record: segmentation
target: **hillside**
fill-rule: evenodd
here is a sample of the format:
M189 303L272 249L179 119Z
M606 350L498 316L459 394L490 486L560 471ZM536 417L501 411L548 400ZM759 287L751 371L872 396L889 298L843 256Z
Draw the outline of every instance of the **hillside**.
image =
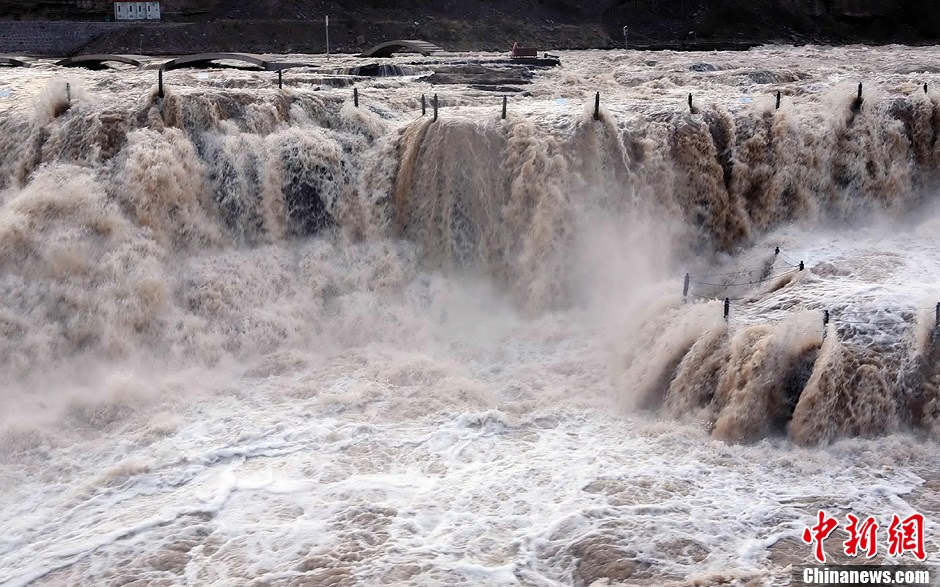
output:
M924 43L937 41L940 29L940 6L908 0L603 0L592 2L585 0L262 0L227 2L220 0L163 0L164 23L158 27L135 25L128 30L96 40L88 50L129 51L142 45L152 53L224 49L281 52L318 52L326 49L322 23L325 14L331 17L331 45L335 51L352 51L365 44L401 37L429 39L451 50L504 50L514 41L549 48L623 47L622 27L629 26L632 46L701 46L742 45L778 41L793 43L818 42ZM111 2L100 0L47 0L40 2L0 1L0 14L5 19L31 19L104 20L110 16Z

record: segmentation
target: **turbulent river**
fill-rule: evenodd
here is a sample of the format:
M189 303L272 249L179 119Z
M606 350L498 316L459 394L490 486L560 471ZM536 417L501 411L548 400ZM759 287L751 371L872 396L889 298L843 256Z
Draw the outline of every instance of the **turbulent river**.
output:
M536 70L526 84L497 91L470 82L432 85L429 70L497 55L398 57L394 77L350 78L340 74L363 61L349 56L281 56L319 65L286 70L281 91L275 73L225 68L167 71L165 97L157 97L156 71L121 67L95 71L59 68L49 61L0 72L0 586L692 585L788 585L792 567L813 560L800 535L817 514L875 516L886 527L892 515L925 514L928 563L937 561L940 536L940 347L933 344L940 291L940 50L928 47L760 47L746 52L561 52L561 67ZM882 547L876 561L911 563Z

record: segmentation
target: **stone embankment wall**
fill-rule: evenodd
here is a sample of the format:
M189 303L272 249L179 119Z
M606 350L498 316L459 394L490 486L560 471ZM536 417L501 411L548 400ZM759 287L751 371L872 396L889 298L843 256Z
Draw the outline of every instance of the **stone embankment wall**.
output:
M103 35L117 33L131 26L127 23L109 22L43 21L0 21L0 53L12 55L68 56ZM142 26L139 22L133 26Z

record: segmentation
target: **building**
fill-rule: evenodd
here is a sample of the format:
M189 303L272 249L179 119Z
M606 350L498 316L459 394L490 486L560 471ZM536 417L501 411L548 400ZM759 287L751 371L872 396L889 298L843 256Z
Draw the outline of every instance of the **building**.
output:
M160 1L132 1L114 0L114 16L115 20L160 20Z

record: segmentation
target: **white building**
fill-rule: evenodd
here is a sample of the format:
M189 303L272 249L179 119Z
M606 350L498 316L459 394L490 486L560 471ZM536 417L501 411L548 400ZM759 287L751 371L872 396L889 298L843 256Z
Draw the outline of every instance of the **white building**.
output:
M115 20L160 20L160 1L130 1L114 0L114 14Z

